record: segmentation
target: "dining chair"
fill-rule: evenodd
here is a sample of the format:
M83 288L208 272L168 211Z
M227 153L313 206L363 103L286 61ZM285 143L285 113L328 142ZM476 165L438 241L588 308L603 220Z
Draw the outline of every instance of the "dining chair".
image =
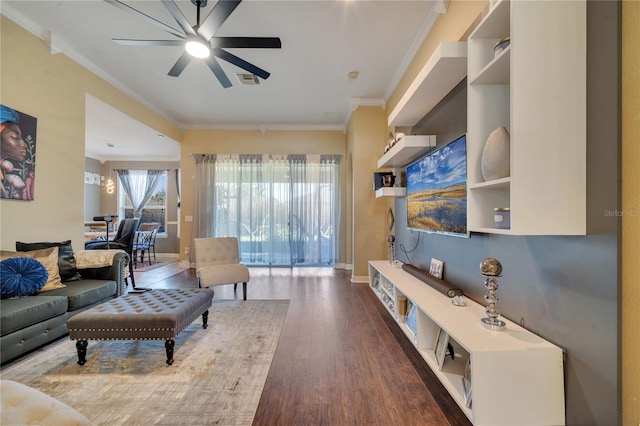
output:
M150 248L153 252L153 256L155 262L156 260L156 252L155 248L157 235L159 231L160 225L160 223L154 222L153 224L154 226L152 236L149 243L150 244Z
M94 240L85 242L85 250L121 249L127 253L130 257L129 266L129 271L133 289L136 290L148 290L135 287L133 248L134 242L139 225L139 219L135 218L126 218L121 221L115 236L113 240L109 241L98 241Z
M155 235L160 224L153 222L147 222L145 223L141 223L137 232L133 247L134 266L137 266L137 257L140 253L140 264L144 263L145 252L147 255L150 267L152 265L151 256L151 252L152 248L155 244ZM154 261L155 259L155 253L154 255Z

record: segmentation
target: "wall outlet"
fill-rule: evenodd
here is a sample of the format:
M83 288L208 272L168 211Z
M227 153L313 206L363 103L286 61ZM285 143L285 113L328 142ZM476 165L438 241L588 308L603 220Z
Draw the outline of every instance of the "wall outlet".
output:
M193 216L189 215L187 216L185 216L185 222L192 222L193 220Z
M189 247L185 247L184 249L184 253L187 254L189 254Z

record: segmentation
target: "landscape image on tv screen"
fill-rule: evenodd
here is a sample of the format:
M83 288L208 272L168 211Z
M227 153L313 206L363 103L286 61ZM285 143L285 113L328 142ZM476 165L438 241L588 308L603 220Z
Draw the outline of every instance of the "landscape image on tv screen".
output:
M407 227L411 229L462 236L468 236L467 227L467 200L466 139L464 135L432 152L408 166L406 170L407 188Z

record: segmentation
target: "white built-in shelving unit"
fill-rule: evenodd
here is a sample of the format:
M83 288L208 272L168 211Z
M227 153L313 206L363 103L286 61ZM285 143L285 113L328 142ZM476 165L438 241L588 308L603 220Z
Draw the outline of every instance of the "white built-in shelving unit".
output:
M486 314L483 306L469 299L466 306L454 306L450 298L388 261L369 261L369 281L372 289L396 321L440 381L473 424L497 426L502 425L561 425L565 423L564 400L563 350L505 318L506 328L501 331L490 330L481 323ZM455 351L455 358L446 357L442 366L438 364L434 350L438 334L446 332ZM399 297L406 297L409 302L417 306L415 335L398 312ZM470 365L470 405L466 401L463 380L466 364Z
M494 5L468 38L468 126L467 141L468 163L468 225L470 231L519 235L584 235L586 231L586 2L582 0L567 2L549 2L500 0ZM481 160L485 142L491 132L502 125L510 131L510 177L487 182L482 179ZM495 229L494 224L494 208L509 207L511 211L511 229ZM510 45L498 55L493 55L496 41L508 36L512 39Z

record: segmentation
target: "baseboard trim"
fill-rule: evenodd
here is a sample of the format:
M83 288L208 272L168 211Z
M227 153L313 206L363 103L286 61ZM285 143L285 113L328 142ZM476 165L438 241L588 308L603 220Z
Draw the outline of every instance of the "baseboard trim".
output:
M352 266L351 264L341 263L338 263L334 264L334 269L348 270L352 270Z
M157 258L158 257L175 259L179 259L179 254L175 253L156 253Z

